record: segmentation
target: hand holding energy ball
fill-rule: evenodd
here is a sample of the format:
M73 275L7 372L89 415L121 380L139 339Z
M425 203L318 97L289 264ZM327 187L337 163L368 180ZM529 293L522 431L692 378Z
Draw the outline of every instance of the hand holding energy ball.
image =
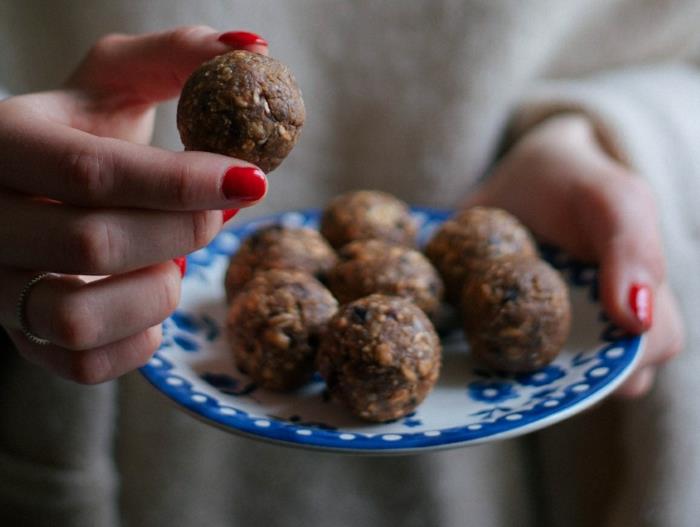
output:
M177 96L189 74L205 60L237 48L266 54L267 44L255 35L239 32L222 34L210 28L197 26L141 36L109 35L98 42L62 89L10 98L0 103L0 276L0 322L24 357L64 377L88 384L112 379L143 364L160 343L160 323L177 305L184 260L179 257L207 244L236 209L256 204L266 193L266 178L257 166L222 155L198 152L172 152L148 146L153 127L155 104ZM111 275L94 282L80 275ZM42 272L59 273L44 278Z
M611 157L601 145L590 122L582 116L566 115L548 119L528 132L499 163L492 174L466 201L465 206L483 205L504 208L516 216L544 241L555 244L579 259L600 263L600 297L606 313L619 326L635 334L646 332L648 337L643 356L635 372L620 388L619 395L630 397L640 396L651 388L657 368L680 352L683 345L683 329L675 298L666 279L662 244L657 224L658 218L653 196L643 180Z

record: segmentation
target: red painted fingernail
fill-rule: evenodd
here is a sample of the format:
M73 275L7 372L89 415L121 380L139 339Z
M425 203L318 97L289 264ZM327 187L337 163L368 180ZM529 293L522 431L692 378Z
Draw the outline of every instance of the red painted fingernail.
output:
M239 212L239 209L227 209L229 210L224 210L222 211L223 215L223 222L226 222L233 217Z
M180 271L181 277L184 277L185 273L186 273L187 265L186 257L179 257L174 259L173 260L173 261L178 267Z
M259 45L268 46L268 42L258 35L250 32L242 31L232 31L221 34L218 40L221 42L235 48L240 48L255 45Z
M231 200L246 201L256 201L263 197L266 191L267 182L265 176L261 170L257 167L235 166L228 169L225 174L222 189L223 193L227 199Z
M646 284L634 283L630 286L629 297L629 304L635 316L646 330L651 327L653 318L653 300L651 290Z

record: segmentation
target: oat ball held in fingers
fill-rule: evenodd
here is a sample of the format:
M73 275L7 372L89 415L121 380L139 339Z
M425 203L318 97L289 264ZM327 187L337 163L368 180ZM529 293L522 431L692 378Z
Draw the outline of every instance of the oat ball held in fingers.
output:
M304 272L283 270L271 270L258 273L236 297L229 307L226 324L230 348L238 368L252 378L258 385L273 390L283 391L295 389L309 380L315 370L315 358L320 340L320 334L328 321L337 311L337 302L326 288L314 278Z
M329 270L334 267L338 260L335 252L321 235L316 230L308 228L293 228L280 225L272 225L256 231L243 241L238 251L231 257L226 274L225 283L226 295L229 300L233 298L253 276L258 270L285 269L303 271L312 275L323 282Z
M305 119L305 109L300 89L289 69L276 59L248 51L236 50L216 57L203 64L189 77L182 90L177 111L177 124L181 139L186 149L213 152L241 159L257 165L266 173L275 169L290 152L297 141Z
M416 243L417 227L407 204L395 197L385 192L363 190L350 192L337 196L330 201L324 210L320 222L320 232L330 243L333 247L337 249L354 240L367 239L380 239L386 241L414 247Z
M482 207L474 207L459 212L442 224L426 245L425 253L439 272L445 285L447 299L454 304L459 304L461 292L468 277L477 267L487 264L491 260L510 255L537 256L536 244L528 230L513 216L502 209Z
M529 257L512 256L492 261L490 265L479 268L470 279L463 291L462 312L465 332L472 352L477 359L487 366L497 370L516 373L537 370L554 360L564 345L571 327L571 309L567 285L558 272L542 259Z
M340 261L328 274L328 287L341 304L375 293L379 293L404 297L411 300L431 318L436 315L440 306L443 292L442 280L433 266L421 252L411 248L378 240L357 240L344 246L338 253Z
M325 380L331 396L342 403L355 415L367 420L380 422L399 418L411 412L423 401L437 380L441 364L441 344L429 319L418 307L407 299L376 294L358 300L340 307L338 312L330 321L322 339L317 358L318 369Z

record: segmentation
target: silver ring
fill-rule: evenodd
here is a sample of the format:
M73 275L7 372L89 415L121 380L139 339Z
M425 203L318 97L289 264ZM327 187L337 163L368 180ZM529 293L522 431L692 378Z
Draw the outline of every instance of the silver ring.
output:
M51 344L49 340L37 336L32 333L28 327L26 319L26 302L29 293L33 286L43 279L51 275L53 273L43 272L34 276L24 287L20 293L17 304L16 311L21 330L26 339L33 344L43 346Z

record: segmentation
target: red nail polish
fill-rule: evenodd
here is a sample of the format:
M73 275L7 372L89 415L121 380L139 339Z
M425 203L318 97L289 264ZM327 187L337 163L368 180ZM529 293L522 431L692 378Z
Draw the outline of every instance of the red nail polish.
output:
M233 217L239 212L239 209L227 209L229 210L224 210L222 211L223 215L223 220L224 224L226 222Z
M650 288L644 284L634 283L630 286L629 297L629 304L635 316L646 330L651 327L653 318L653 303L652 294Z
M232 31L221 34L218 40L221 42L235 48L241 48L253 45L257 45L268 46L268 42L258 35L250 32L242 31Z
M226 199L250 202L258 200L264 196L267 184L265 176L261 170L256 167L235 166L228 169L225 174L222 187L223 193Z
M181 277L184 277L185 273L186 273L187 265L186 257L179 257L174 259L173 260L173 261L178 267L180 271Z

